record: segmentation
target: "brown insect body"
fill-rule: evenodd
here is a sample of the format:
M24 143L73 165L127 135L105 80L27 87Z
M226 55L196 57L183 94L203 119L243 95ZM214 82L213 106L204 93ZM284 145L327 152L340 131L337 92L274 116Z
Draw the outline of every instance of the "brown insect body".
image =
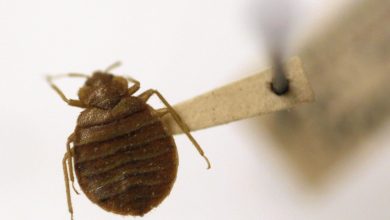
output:
M54 90L70 105L85 108L79 115L74 133L68 139L67 150L63 162L65 181L69 211L73 219L73 210L71 201L69 181L74 182L73 168L82 191L91 201L107 211L122 215L142 216L153 208L159 205L170 192L175 181L178 167L178 158L176 146L173 137L169 135L161 120L162 115L170 113L180 126L200 153L206 160L210 168L209 162L199 145L191 135L188 128L174 110L157 90L148 90L137 96L132 95L139 89L139 82L131 78L125 79L105 72L96 72L90 77L80 74L69 74L65 76L78 76L87 77L86 83L79 91L79 100L67 99L60 89L52 81L53 77L48 77L49 82ZM164 104L166 108L158 110L154 109L145 102L155 93ZM135 84L129 88L127 80ZM73 142L73 149L69 146Z
M89 199L104 209L122 215L143 215L159 204L169 193L175 181L178 164L177 152L174 140L168 134L159 118L153 114L153 109L137 97L127 96L122 98L114 108L105 110L94 108L88 108L80 114L74 134L74 155L75 171L80 187Z

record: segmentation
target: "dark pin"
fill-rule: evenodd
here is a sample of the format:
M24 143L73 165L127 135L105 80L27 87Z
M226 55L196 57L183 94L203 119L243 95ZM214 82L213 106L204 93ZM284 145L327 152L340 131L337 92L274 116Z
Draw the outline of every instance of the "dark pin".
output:
M272 57L273 67L273 76L271 84L271 89L276 95L280 96L287 93L289 90L289 82L287 78L286 77L284 65L281 56L277 54L273 54L275 55Z

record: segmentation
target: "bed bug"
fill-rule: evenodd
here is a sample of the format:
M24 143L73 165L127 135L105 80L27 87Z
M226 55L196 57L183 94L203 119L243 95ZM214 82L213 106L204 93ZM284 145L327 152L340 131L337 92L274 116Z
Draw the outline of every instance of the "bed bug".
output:
M66 152L62 162L65 181L68 210L73 220L73 210L71 198L70 182L74 190L78 194L74 186L74 176L76 176L80 187L89 200L107 211L122 215L142 216L161 203L170 192L175 181L178 167L178 158L176 146L173 137L168 132L161 119L165 114L170 114L206 161L209 169L210 164L202 149L190 133L188 127L167 101L157 90L149 89L137 96L133 95L140 89L140 82L130 77L115 76L109 72L120 64L112 65L103 71L97 71L90 75L72 73L47 77L49 84L68 105L83 108L78 118L75 130L69 137L66 146ZM68 99L60 89L52 81L62 77L86 77L85 83L78 91L78 100ZM166 108L156 110L146 103L152 95L156 95ZM130 81L132 86L128 87Z

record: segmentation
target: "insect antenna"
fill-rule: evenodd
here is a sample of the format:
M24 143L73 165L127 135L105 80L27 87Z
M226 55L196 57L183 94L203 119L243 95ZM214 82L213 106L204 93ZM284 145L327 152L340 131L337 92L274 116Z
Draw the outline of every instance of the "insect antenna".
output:
M117 68L121 66L123 64L119 61L116 62L108 66L104 71L106 73L108 73L112 71L112 70Z

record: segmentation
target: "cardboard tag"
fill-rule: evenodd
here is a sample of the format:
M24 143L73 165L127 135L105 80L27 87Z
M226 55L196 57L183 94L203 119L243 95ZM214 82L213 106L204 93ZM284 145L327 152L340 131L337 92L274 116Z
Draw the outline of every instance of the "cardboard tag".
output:
M270 88L272 73L270 69L224 86L211 91L174 106L174 108L188 126L193 131L223 124L239 120L264 114L291 108L299 104L314 101L314 94L304 73L300 59L294 56L287 64L287 77L290 82L290 89L288 93L281 96L276 95ZM163 120L173 134L178 134L183 132L168 113Z

